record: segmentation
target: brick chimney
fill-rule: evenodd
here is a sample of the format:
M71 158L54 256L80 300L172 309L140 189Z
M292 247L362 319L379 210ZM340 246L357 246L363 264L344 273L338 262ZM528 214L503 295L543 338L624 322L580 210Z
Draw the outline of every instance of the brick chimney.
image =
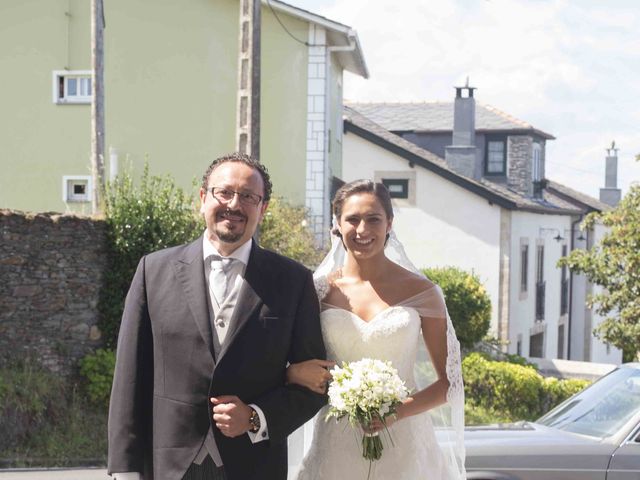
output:
M612 141L611 147L606 149L607 153L606 161L605 182L605 187L600 189L600 201L609 205L614 206L618 204L621 198L621 190L617 186L617 167L618 159L617 154L618 148L615 147L615 141Z
M477 150L475 143L475 105L474 92L475 88L468 86L468 78L465 87L455 87L456 93L456 97L454 103L454 120L452 140L452 145L445 147L445 159L448 165L456 172L467 177L476 178Z

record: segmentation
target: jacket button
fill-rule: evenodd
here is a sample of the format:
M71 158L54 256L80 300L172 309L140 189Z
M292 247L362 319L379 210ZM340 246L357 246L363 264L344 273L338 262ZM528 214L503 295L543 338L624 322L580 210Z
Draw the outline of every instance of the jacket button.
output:
M261 434L264 439L267 435L267 433L266 432L262 432L262 434Z

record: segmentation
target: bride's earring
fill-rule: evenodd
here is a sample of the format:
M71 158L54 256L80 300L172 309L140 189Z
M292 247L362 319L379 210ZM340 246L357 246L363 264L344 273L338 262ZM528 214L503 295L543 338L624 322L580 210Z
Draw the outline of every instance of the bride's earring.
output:
M390 237L390 233L388 231L385 238L384 246L386 247L386 246L388 242Z

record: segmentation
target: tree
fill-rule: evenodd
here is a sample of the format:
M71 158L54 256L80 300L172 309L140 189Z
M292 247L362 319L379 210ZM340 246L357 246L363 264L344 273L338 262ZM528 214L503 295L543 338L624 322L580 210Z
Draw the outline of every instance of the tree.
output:
M455 267L445 267L443 268L431 268L423 270L424 274L435 283L439 285L443 292L448 310L458 338L462 347L469 350L478 342L484 338L489 330L491 317L491 300L476 274L466 272Z
M319 264L323 257L325 252L315 247L315 240L313 234L307 225L307 212L304 207L292 205L282 198L272 197L259 231L260 245L265 248L272 250L295 260L313 269Z
M598 223L610 228L601 241L588 250L575 250L558 262L560 266L566 265L572 272L584 274L590 282L605 287L602 292L590 296L587 302L588 306L607 318L594 330L594 334L605 342L622 349L624 361L632 361L640 356L640 184L634 184L618 205L614 209L600 213L594 212L586 217L580 228L591 229Z
M104 198L107 229L107 238L108 264L98 306L100 313L99 327L103 333L105 345L111 348L115 347L126 295L140 258L148 253L172 246L186 243L198 237L204 229L204 223L194 202L194 196L187 193L177 186L170 176L153 176L149 174L149 167L146 163L138 185L135 185L130 171L122 173L112 182L107 185Z

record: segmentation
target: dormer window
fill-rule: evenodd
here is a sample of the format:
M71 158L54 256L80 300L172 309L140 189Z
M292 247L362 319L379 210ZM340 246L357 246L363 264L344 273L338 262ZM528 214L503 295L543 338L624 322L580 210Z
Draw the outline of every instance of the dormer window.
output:
M485 157L485 175L506 175L506 138L504 137L487 136L486 140Z
M532 172L533 194L533 198L543 198L543 191L546 185L544 179L542 164L542 148L540 144L534 142L532 148Z
M538 143L533 143L532 152L533 162L532 166L533 180L535 182L541 181L543 177L542 170L542 146Z

